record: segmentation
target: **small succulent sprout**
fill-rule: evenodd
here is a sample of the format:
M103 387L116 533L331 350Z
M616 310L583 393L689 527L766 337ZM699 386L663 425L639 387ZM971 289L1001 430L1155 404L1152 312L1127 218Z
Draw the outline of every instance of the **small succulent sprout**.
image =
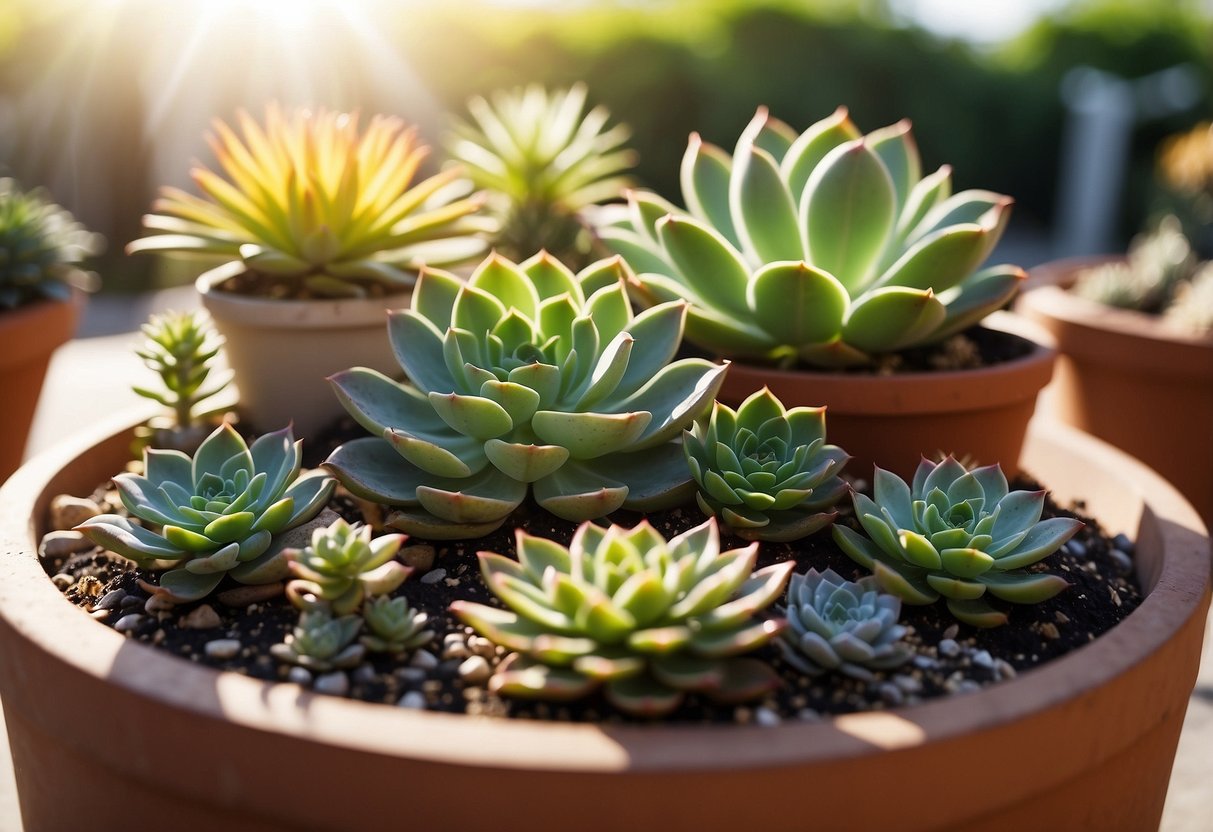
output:
M878 355L940 341L976 323L1011 299L1026 274L1014 266L997 266L978 271L1005 229L1012 199L992 192L972 190L952 195L950 167L922 177L918 152L907 120L862 136L843 108L799 134L761 108L741 136L732 155L692 135L681 167L685 211L650 193L630 193L630 219L598 230L607 247L625 257L635 272L636 298L647 305L684 297L690 304L687 339L718 355L829 367L871 364Z
M569 257L586 257L590 240L580 213L590 205L619 197L629 181L624 173L635 164L635 153L624 146L631 132L621 124L605 130L610 115L601 105L585 112L587 88L579 82L566 90L549 91L536 84L510 91L497 91L486 98L474 97L467 102L470 120L456 120L448 146L451 157L464 165L471 180L489 196L488 208L502 220L494 239L495 250L517 261L545 249L569 263Z
M754 571L758 543L721 553L715 518L667 541L646 521L629 530L615 525L605 529L586 521L577 529L569 547L517 531L518 561L493 553L480 552L481 569L487 585L508 610L459 600L450 605L452 612L486 638L517 654L503 662L490 680L489 689L505 695L551 699L579 698L601 687L615 707L636 715L660 715L676 709L687 693L695 692L723 702L745 701L761 695L778 685L778 678L764 662L741 656L775 637L783 627L782 620L755 617L779 596L794 564L785 562Z
M287 550L288 566L294 579L287 584L286 594L295 606L305 609L317 602L325 603L339 616L357 611L365 598L389 594L406 580L413 570L393 559L406 537L399 534L388 534L373 539L371 526L349 523L340 518L330 525L313 531L310 544L301 549Z
M910 485L886 470L875 467L873 500L857 492L853 494L855 514L868 538L841 524L833 526L834 539L847 555L874 573L880 587L911 604L931 604L943 596L954 617L979 628L1003 625L1008 617L985 602L986 594L1014 603L1031 604L1049 599L1069 585L1059 575L1025 570L1061 547L1083 524L1076 519L1061 517L1040 520L1045 500L1045 491L1010 491L1007 481L998 464L968 470L951 456L938 463L922 460Z
M427 628L429 620L428 615L411 607L404 597L391 598L382 596L369 599L363 607L363 616L369 634L361 637L360 642L368 651L397 654L416 649L430 642L434 637L434 632Z
M302 612L296 625L283 643L273 645L270 649L271 654L280 661L300 666L310 671L322 673L353 667L361 662L367 649L355 640L362 626L362 617L355 615L348 615L335 618L327 609L314 608Z
M709 419L698 422L684 434L683 448L698 489L696 497L700 507L707 515L718 516L734 534L749 540L788 541L802 538L830 524L838 514L829 510L848 490L838 475L849 457L840 447L825 444L825 408L796 407L788 410L766 387L748 397L737 411L717 402Z
M141 329L146 338L142 347L135 351L147 367L158 375L163 385L162 391L139 386L133 386L134 393L158 402L173 411L176 429L186 431L194 426L196 405L225 389L230 380L230 373L205 387L223 342L204 312L198 310L189 312L170 311L152 315Z
M573 522L605 516L621 507L643 511L672 507L690 499L694 486L681 449L681 432L709 409L727 368L700 358L672 360L681 340L686 305L668 302L634 316L625 289L626 268L618 258L598 262L576 274L543 252L519 265L494 255L482 262L466 283L445 272L424 270L408 309L389 313L389 338L410 382L401 384L376 371L357 367L329 378L347 411L373 435L341 445L324 463L355 496L396 507L386 524L427 539L480 537L499 527L531 490L540 507Z
M314 471L300 477L301 442L294 442L290 427L260 436L250 447L229 424L215 429L192 457L175 450L144 449L144 474L122 473L113 478L124 508L143 525L121 515L105 514L93 517L76 528L93 542L146 568L174 567L159 577L160 595L176 603L199 600L215 589L226 574L244 584L263 584L282 580L289 573L283 549L274 545L274 537L313 518L326 506L337 483L323 471Z
M873 670L888 670L901 665L911 657L912 651L902 640L907 628L898 623L902 603L897 596L883 592L874 577L868 576L856 582L846 580L831 569L821 573L811 568L806 574L792 574L787 594L786 616L788 624L778 643L787 661L803 673L814 676L834 671L865 681L874 679Z
M147 235L129 244L127 252L181 252L206 255L222 261L238 261L271 284L268 291L291 297L364 297L373 286L391 292L410 288L420 266L457 263L482 255L486 245L480 233L494 225L476 215L483 198L468 194L470 183L461 189L461 168L455 167L414 184L414 176L430 149L417 141L416 130L395 117L375 116L363 132L356 116L324 110L283 112L278 106L269 107L263 127L243 111L238 117L242 138L227 124L216 119L211 145L225 176L199 165L190 172L203 197L167 187L143 221Z
M101 237L89 232L67 211L53 202L40 190L22 191L12 179L0 177L0 310L13 308L43 298L63 300L69 297L73 286L88 290L94 287L96 277L80 271L79 266L83 259L98 252L101 246Z

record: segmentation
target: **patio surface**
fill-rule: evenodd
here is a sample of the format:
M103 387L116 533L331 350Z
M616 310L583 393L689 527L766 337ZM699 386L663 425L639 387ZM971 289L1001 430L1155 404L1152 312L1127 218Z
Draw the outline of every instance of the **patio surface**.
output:
M93 421L144 402L130 390L131 383L149 384L148 372L131 350L139 337L134 333L150 311L193 308L199 304L192 286L139 296L104 296L91 299L77 338L60 349L53 360L37 413L28 453L36 453ZM1161 828L1165 832L1207 832L1213 813L1213 637L1207 636L1201 670L1185 721ZM0 832L20 832L21 826L9 754L0 752ZM7 744L7 734L0 730L0 744Z

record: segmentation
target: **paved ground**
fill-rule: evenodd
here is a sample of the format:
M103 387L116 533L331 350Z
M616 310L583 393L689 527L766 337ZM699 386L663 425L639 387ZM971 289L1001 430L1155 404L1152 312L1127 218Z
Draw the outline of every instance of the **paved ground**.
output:
M32 454L92 421L143 401L129 390L132 383L149 383L147 372L130 350L138 337L132 333L152 309L191 308L198 303L191 287L136 297L101 297L92 299L78 338L66 345L55 355L39 408L29 449ZM1205 655L1198 684L1189 708L1161 828L1165 832L1207 832L1213 812L1213 638L1206 638ZM21 827L12 778L11 761L7 754L0 753L0 832L20 832ZM5 737L0 731L0 746Z

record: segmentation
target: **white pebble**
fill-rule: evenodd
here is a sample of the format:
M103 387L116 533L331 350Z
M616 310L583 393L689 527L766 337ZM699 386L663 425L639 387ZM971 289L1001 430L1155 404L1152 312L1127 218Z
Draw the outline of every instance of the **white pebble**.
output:
M225 660L233 658L239 653L242 648L242 643L237 639L217 639L207 642L204 646L204 650L207 657L212 659Z
M94 548L94 544L84 536L81 532L69 530L48 532L43 538L38 552L42 558L57 558L64 557Z
M91 499L78 498L70 495L62 494L53 498L50 508L51 524L53 528L62 530L71 529L89 519L102 513L100 507Z
M409 664L414 667L431 670L437 667L439 663L438 657L426 650L417 650L410 659Z
M125 632L132 631L138 627L145 617L137 613L132 613L124 616L114 624L114 629L119 632Z
M478 655L469 657L459 665L458 672L460 677L466 684L479 685L487 681L492 673L490 666L484 657Z
M960 645L953 638L943 638L938 645L938 652L943 655L949 657L957 657L960 653Z
M757 724L764 727L773 727L779 725L781 720L778 714L772 709L765 707L758 707L754 713L754 719Z
M348 693L350 685L349 680L344 672L338 671L318 676L314 681L313 690L319 693L336 696L343 696Z
M398 701L398 706L401 707L422 710L426 709L426 699L424 694L419 691L408 691Z
M446 570L443 568L438 568L430 571L420 578L420 582L427 584L435 584L444 579L446 575Z
M989 652L983 649L976 652L971 656L972 663L984 668L994 668L994 659Z
M303 686L307 686L311 684L312 680L312 674L304 668L296 666L291 668L286 678L291 682Z

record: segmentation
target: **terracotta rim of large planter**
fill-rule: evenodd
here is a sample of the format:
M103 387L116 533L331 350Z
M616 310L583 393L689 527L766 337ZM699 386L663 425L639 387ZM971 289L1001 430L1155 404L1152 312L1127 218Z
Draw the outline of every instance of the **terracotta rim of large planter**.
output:
M291 749L312 754L312 745L346 763L365 753L384 777L397 776L400 764L430 779L426 788L484 771L498 801L513 801L510 828L527 827L526 806L542 800L547 816L577 797L527 789L528 778L547 771L559 776L623 775L630 790L658 775L692 777L756 775L747 788L787 790L787 771L813 764L820 781L799 784L828 797L857 775L852 764L875 765L880 777L859 785L863 794L875 787L881 798L863 810L895 819L913 808L913 819L940 822L944 808L987 812L990 801L1030 800L1034 786L1025 769L1041 766L1037 741L1044 725L1063 739L1071 720L1134 718L1146 724L1124 731L1111 721L1092 746L1064 741L1049 749L1048 771L1056 782L1083 775L1088 757L1110 758L1128 753L1139 733L1151 730L1162 718L1150 709L1191 691L1209 597L1210 554L1202 523L1182 497L1149 469L1097 440L1055 423L1034 423L1026 463L1066 483L1051 483L1063 501L1083 489L1095 514L1121 519L1139 536L1139 550L1163 552L1166 560L1144 559L1139 574L1149 593L1140 608L1114 629L1070 655L974 694L937 699L917 706L768 728L751 726L583 725L469 717L388 707L313 694L291 684L266 682L200 667L134 641L92 620L64 599L32 555L39 521L54 493L90 477L119 455L132 427L129 415L34 460L0 494L0 634L32 646L38 662L52 662L80 676L123 688L155 714L180 714L191 725L236 725L271 740L294 739ZM971 733L991 744L988 759L954 759L956 765L982 767L982 776L942 795L903 794L915 777L946 778L947 771L904 772L902 755L933 747L946 760ZM282 771L244 766L239 787L200 767L164 783L200 802L216 799L216 782L268 812L262 792L281 779ZM352 797L305 789L295 792L294 818L346 818L340 806ZM21 698L42 696L15 686L28 663L5 669L6 713ZM739 818L750 817L762 805L763 795L737 795ZM394 798L370 787L356 800L388 806ZM1111 702L1096 694L1129 674ZM141 760L121 759L106 764L130 767L148 777ZM1165 662L1185 656L1183 673L1168 672ZM787 821L787 806L757 813ZM192 753L203 760L223 751L199 746ZM699 795L699 803L715 805L724 797ZM677 780L683 790L697 791L687 780ZM245 755L231 748L235 767Z

